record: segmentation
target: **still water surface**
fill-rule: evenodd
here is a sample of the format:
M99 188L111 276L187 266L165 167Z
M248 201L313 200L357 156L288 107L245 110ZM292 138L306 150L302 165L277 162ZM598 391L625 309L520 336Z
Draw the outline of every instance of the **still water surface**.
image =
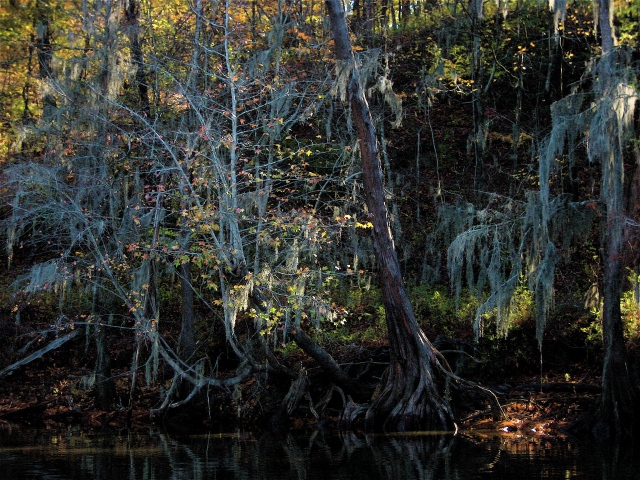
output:
M541 479L592 479L615 480L640 479L640 455L630 448L613 449L561 438L552 439L498 438L481 439L462 434L456 436L427 434L369 436L320 432L298 436L277 436L240 433L191 436L174 436L152 431L147 434L97 435L16 429L2 429L0 433L0 480L20 479L115 479L119 480L212 479L282 480L295 479L341 480L412 479L444 480L501 479L518 480Z

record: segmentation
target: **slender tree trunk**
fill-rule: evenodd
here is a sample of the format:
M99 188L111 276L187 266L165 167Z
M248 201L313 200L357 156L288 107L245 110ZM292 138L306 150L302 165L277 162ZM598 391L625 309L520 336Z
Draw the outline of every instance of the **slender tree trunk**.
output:
M148 83L143 54L142 49L142 43L140 39L139 8L139 4L137 0L129 0L125 8L125 13L126 31L130 41L130 45L132 62L136 67L136 73L135 77L138 91L138 99L141 111L146 117L150 117L150 110L148 90Z
M366 204L373 227L373 237L385 307L390 346L390 364L383 381L379 395L375 398L366 415L366 428L371 430L404 431L422 429L451 429L454 425L454 417L445 392L438 388L436 381L442 367L438 360L438 354L418 325L405 290L393 242L383 190L382 172L374 127L350 43L342 2L338 0L325 0L330 19L339 71L348 75L348 92L353 116L360 139L363 178Z
M598 14L599 28L601 35L601 44L603 55L611 51L615 45L616 40L613 27L613 5L611 0L598 0Z
M484 14L484 4L483 0L473 0L470 5L473 41L473 48L471 56L471 67L473 83L478 86L471 94L471 99L473 115L473 132L468 145L473 151L475 163L474 180L474 189L477 185L478 177L480 173L482 163L487 153L486 143L488 126L484 111L484 104L485 88L483 88L485 79L482 55L481 34L480 30L483 22Z
M380 8L379 23L378 27L380 30L380 35L387 38L387 34L389 26L389 0L380 0Z
M180 270L181 298L181 327L179 339L179 353L180 357L185 364L190 366L194 365L196 348L195 333L194 296L192 284L192 276L190 262L181 263ZM189 395L192 387L189 382L181 381L179 388L179 396L184 399ZM181 238L181 245L183 249L188 250L189 238Z
M115 406L116 393L115 384L112 377L111 366L111 358L108 349L108 341L107 330L108 326L102 322L96 326L96 347L97 353L95 371L95 405L98 409L105 410L113 410Z
M50 28L51 14L51 8L48 3L42 0L38 0L36 4L36 13L35 24L37 37L35 43L39 68L39 76L42 81L40 86L43 106L42 119L46 122L52 120L57 105L51 84L54 77L52 66L53 64L53 46L51 42L51 32Z
M116 392L115 384L112 377L111 366L111 358L108 347L108 336L109 320L112 306L112 298L99 286L94 289L93 300L94 318L98 319L95 326L96 360L94 373L95 377L94 399L96 408L103 410L113 410L115 406Z
M192 364L194 359L195 349L195 333L194 310L194 298L193 289L191 281L192 277L190 263L186 262L181 264L180 270L181 284L181 315L182 319L180 337L180 354L183 361L188 364ZM184 236L181 241L183 250L188 251L189 241L188 237Z
M363 17L363 43L369 47L373 45L374 21L374 0L364 0Z
M37 35L36 44L36 48L39 67L39 77L42 79L49 79L52 75L52 66L53 50L50 35L50 15L49 8L46 3L41 0L37 2L36 17L36 31Z

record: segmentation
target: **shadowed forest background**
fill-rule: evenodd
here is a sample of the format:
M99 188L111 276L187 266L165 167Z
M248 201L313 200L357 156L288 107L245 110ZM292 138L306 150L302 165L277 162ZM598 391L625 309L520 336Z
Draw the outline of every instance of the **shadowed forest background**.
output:
M564 414L590 414L579 428L606 437L639 434L637 361L640 347L640 185L637 99L640 4L630 1L452 1L356 0L329 19L339 2L312 0L167 0L10 0L0 7L0 59L2 240L5 246L0 293L0 418L103 426L115 421L138 425L150 419L197 428L240 426L283 429L292 422L331 420L349 429L363 419L369 428L388 430L441 426L486 412L502 422L515 385L590 393L567 402ZM378 227L363 169L369 151L356 108L371 112L375 168L379 162L386 216L403 282L390 282L381 259ZM406 292L416 340L392 331L399 314L388 309L395 290ZM348 38L340 44L335 19L347 18ZM394 398L392 392L410 391L411 403Z

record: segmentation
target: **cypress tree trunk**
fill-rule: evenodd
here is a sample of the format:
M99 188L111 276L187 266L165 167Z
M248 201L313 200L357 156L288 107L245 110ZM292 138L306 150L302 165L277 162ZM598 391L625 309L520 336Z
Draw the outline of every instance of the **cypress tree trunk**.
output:
M603 227L603 249L604 253L603 286L603 315L602 322L604 357L602 377L602 392L591 428L593 435L604 440L638 435L640 428L640 416L637 411L637 402L640 398L640 391L629 363L624 335L620 303L624 270L623 259L625 239L628 228L624 208L624 158L621 140L624 136L623 130L629 126L608 121L602 128L602 137L608 141L603 142L607 147L599 159L602 165L603 177L601 190L606 206L606 223ZM619 68L627 64L624 53L610 50L614 43L613 33L604 28L605 23L610 26L609 18L601 18L602 44L604 55L599 61L599 70L602 85L615 92L621 84ZM601 8L601 14L608 13L607 8ZM606 4L608 0L601 0Z
M611 0L598 0L597 6L598 8L598 14L599 28L601 35L601 42L602 52L605 54L611 51L615 45L616 40L613 28L613 5Z
M620 151L614 146L610 155L614 171L604 178L610 177L614 187L603 186L607 208L606 223L603 227L604 268L603 273L603 308L602 323L604 358L602 376L602 393L590 427L591 432L598 438L605 441L638 435L640 431L640 416L636 410L640 396L636 378L629 362L624 335L620 302L622 294L622 283L624 272L623 259L626 225L626 217L622 211L623 187L623 159Z
M604 357L602 380L602 392L591 428L593 435L604 440L638 435L640 430L640 415L637 411L637 402L640 398L640 390L629 364L623 328L620 301L622 292L624 239L627 228L624 207L624 159L621 140L628 125L609 122L603 126L603 137L610 139L600 159L603 172L601 194L604 198L606 206L606 224L603 229L604 270L603 275L603 315L602 322ZM600 0L599 17L603 56L599 61L601 91L617 91L621 81L618 70L629 64L624 52L612 50L616 42L613 28L612 1Z
M370 430L401 431L424 429L435 429L448 430L454 427L454 417L446 395L437 385L437 378L442 367L439 363L438 354L418 325L405 290L394 246L384 197L380 159L373 122L359 77L358 70L352 50L341 0L325 0L330 19L339 71L347 74L347 90L354 120L359 136L362 161L362 174L367 208L373 227L373 238L385 307L390 346L390 364L384 377L380 392L369 408L366 415L366 428Z
M620 304L621 292L621 282L623 273L622 262L622 241L623 219L608 215L608 221L605 227L604 252L603 301L603 315L602 322L604 357L602 377L602 392L591 429L595 436L604 440L631 436L637 433L638 416L637 409L638 392L633 379L633 373L630 368L624 336Z

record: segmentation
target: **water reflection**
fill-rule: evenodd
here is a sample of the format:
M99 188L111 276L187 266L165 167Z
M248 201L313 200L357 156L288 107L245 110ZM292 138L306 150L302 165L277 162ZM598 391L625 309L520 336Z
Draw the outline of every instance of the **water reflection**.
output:
M0 479L111 479L124 480L191 479L249 479L253 480L292 479L354 479L417 479L421 480L498 479L521 480L547 478L620 480L638 478L640 464L630 449L620 448L614 451L563 439L489 438L480 439L466 435L448 435L422 434L386 436L382 435L334 434L322 432L299 436L277 436L246 434L212 434L201 436L170 436L158 431L141 434L99 436L68 432L63 433L10 429L0 432Z

